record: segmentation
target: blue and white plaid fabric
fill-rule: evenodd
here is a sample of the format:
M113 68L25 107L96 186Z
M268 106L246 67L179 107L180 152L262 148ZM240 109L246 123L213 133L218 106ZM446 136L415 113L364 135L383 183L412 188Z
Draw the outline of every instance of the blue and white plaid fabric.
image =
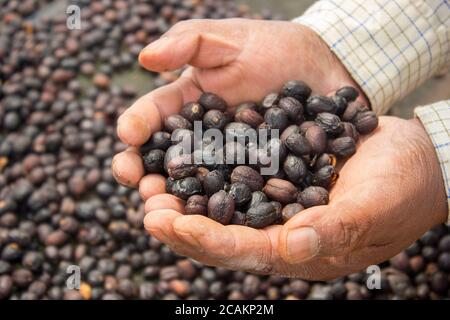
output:
M380 114L387 112L391 105L434 75L444 73L450 66L450 2L445 0L323 0L315 3L301 17L294 19L294 22L301 23L317 32L342 62L370 100L373 110ZM434 144L442 169L449 206L449 223L450 221L450 100L416 108L415 112L424 125Z

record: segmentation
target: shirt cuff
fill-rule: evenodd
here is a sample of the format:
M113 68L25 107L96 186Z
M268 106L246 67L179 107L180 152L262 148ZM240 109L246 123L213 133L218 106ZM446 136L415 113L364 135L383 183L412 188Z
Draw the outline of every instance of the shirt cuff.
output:
M416 116L420 119L424 127L431 139L435 148L442 172L447 198L447 202L449 211L448 219L447 223L450 223L450 100L442 101L426 106L416 108L415 111Z
M414 1L408 0L383 1L367 0L363 1L359 0L323 0L317 2L306 11L304 15L293 20L312 29L322 38L341 61L369 99L373 110L378 114L384 114L394 102L402 97L439 71L447 67L450 61L450 6L447 1L441 0Z

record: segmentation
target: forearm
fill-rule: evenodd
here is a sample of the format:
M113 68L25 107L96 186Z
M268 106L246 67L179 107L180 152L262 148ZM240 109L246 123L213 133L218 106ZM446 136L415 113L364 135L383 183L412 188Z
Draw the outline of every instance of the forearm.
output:
M450 61L450 5L445 1L408 1L404 0L388 1L369 1L353 0L335 1L323 0L316 3L301 16L293 21L307 26L317 32L341 61L370 100L372 108L379 114L385 113L393 103L417 87L427 79L449 67Z

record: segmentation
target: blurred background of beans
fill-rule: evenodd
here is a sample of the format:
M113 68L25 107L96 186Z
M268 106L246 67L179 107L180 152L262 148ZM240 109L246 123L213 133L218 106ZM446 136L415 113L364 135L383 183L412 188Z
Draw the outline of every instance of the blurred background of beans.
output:
M238 16L281 19L280 13L289 18L299 15L312 1L224 0L128 0L71 1L61 0L0 0L0 299L203 299L207 298L246 299L437 299L449 297L450 247L450 228L442 225L429 231L407 249L381 265L381 290L368 290L365 284L368 275L363 271L328 282L311 282L274 276L259 276L217 268L206 267L176 254L144 231L142 224L144 209L138 192L115 184L110 169L112 156L124 148L115 135L115 119L139 95L176 79L177 72L157 74L142 71L136 63L136 57L140 50L179 20L190 18L221 18ZM433 79L395 106L393 114L409 117L412 113L412 106L449 97L449 75L443 78ZM82 30L67 30L65 9L70 2L81 6ZM71 290L66 287L67 269L71 264L81 267L81 290Z

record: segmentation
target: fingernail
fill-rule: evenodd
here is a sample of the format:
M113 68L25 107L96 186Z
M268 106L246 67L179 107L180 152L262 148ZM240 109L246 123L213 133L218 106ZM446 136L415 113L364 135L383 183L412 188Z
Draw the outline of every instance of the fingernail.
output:
M167 45L171 39L168 37L162 37L146 46L142 51L142 52L153 51L157 51Z
M310 259L318 254L319 246L319 239L317 233L313 228L309 227L301 227L301 228L288 231L287 240L287 253L290 259L294 263L298 263Z

